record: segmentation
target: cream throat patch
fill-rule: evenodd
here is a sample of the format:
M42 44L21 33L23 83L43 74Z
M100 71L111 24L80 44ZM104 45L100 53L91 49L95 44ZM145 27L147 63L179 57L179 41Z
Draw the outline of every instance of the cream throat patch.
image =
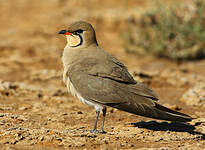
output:
M70 47L76 47L80 45L81 45L82 41L82 37L81 39L80 35L66 35L68 44Z

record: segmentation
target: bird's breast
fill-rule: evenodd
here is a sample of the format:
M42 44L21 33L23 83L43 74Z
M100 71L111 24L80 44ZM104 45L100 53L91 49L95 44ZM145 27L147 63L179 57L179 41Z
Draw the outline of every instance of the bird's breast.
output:
M68 76L67 83L67 87L69 94L70 92L72 96L76 97L82 102L85 104L87 104L94 107L96 110L99 110L103 107L101 105L87 100L83 97L81 95L74 87L72 83L69 78Z

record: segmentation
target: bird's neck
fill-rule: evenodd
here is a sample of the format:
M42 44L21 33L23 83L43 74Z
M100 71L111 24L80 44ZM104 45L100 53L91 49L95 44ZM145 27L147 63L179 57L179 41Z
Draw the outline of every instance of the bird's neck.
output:
M73 60L74 62L74 57L72 56L76 56L74 54L76 53L72 52L79 49L77 48L73 48L71 47L67 44L65 48L64 49L62 57L62 61L64 66L64 68L69 66L72 62Z
M62 59L62 60L64 67L68 67L69 66L75 62L78 61L79 58L84 57L91 57L96 55L94 54L98 54L95 52L100 50L100 49L96 44L92 44L87 47L86 46L82 47L70 47L68 44L64 49ZM93 56L90 56L91 55ZM79 57L80 56L82 57Z

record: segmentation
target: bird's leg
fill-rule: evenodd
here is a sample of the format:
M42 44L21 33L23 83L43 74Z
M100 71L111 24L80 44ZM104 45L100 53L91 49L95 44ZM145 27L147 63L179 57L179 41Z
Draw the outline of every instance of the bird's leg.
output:
M96 110L96 119L94 124L94 128L92 132L95 133L97 132L97 124L100 112L100 110Z
M104 125L105 119L107 108L105 107L104 106L102 110L103 114L102 125L100 132L102 133L106 133L104 130Z

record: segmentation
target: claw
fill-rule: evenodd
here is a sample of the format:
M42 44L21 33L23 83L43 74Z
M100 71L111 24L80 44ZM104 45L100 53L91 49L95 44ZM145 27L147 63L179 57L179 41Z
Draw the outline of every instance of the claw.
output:
M100 130L99 133L104 134L108 133L107 132L103 130Z
M89 132L96 134L100 133L101 134L106 134L107 132L103 130L100 130L100 131L96 129L92 130Z
M100 132L96 129L90 131L91 133L95 133L95 134Z

